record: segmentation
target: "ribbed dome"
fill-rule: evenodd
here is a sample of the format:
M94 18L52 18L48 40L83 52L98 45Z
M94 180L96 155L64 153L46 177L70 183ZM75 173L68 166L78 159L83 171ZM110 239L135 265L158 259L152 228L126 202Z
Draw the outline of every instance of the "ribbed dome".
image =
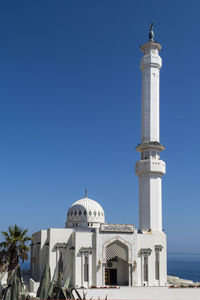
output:
M76 222L80 225L80 223L90 223L88 222L97 223L104 223L105 219L104 212L100 204L93 200L87 197L84 198L79 200L73 203L71 207L69 209L67 215L67 223Z

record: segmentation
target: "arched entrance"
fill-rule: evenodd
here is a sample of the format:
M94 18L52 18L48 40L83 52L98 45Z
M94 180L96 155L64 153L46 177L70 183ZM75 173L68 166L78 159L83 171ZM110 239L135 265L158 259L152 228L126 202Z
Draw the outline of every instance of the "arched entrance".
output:
M129 284L129 274L128 253L128 247L124 243L119 240L115 240L106 246L105 251L106 264L105 265L105 285L113 285L128 286Z

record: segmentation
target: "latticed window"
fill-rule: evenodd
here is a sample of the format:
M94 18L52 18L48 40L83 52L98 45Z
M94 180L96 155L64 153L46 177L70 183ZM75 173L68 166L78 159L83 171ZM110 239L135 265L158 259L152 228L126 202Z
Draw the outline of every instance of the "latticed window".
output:
M128 251L127 246L122 243L119 241L115 241L115 242L107 246L106 251L106 260L110 260L115 258L117 257L125 261L128 261Z

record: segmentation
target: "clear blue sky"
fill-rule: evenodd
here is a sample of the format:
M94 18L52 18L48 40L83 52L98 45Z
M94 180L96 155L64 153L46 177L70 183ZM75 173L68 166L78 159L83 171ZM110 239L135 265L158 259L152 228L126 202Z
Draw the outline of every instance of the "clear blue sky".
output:
M134 172L134 164L140 157L134 148L140 141L141 77L139 62L142 55L139 48L148 38L149 24L153 18L155 24L155 39L162 44L163 67L161 73L161 141L166 147L166 151L161 154L167 165L167 173L163 178L163 226L167 234L169 252L200 252L200 241L199 237L200 219L199 171L200 167L199 151L200 105L199 87L200 83L200 33L200 1L152 1L104 0L78 1L54 0L14 1L0 1L0 168L1 230L7 229L8 225L17 224L33 232L50 227L64 227L68 207L75 201L83 197L85 187L88 187L88 196L100 203L104 208L107 222L132 223L138 228L138 179Z

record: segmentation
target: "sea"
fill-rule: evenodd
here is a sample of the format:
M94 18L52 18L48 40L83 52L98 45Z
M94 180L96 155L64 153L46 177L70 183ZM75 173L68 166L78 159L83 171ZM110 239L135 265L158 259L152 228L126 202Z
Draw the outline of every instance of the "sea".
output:
M176 276L180 278L191 280L195 282L200 282L200 254L188 254L168 253L167 260L167 274L170 275ZM22 270L26 270L30 269L30 261L27 261L20 265Z
M200 282L200 254L176 254L168 253L167 258L167 274L176 276L180 278L191 280L195 282Z

